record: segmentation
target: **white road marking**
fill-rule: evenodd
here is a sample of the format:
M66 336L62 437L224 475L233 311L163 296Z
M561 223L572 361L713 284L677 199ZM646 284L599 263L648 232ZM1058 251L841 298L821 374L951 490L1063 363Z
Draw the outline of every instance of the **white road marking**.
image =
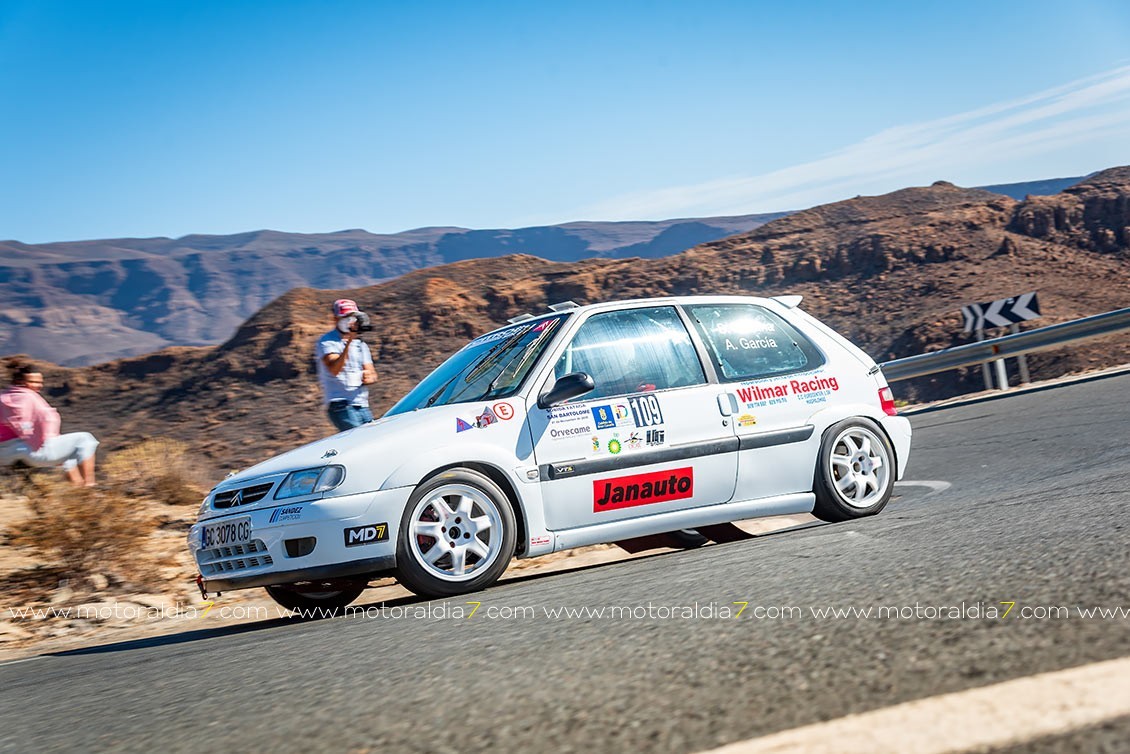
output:
M1019 744L1095 725L1130 714L1130 658L1123 658L915 701L732 744L713 750L712 754L891 754L953 754Z
M44 659L42 655L8 661L0 662L0 667L39 660Z

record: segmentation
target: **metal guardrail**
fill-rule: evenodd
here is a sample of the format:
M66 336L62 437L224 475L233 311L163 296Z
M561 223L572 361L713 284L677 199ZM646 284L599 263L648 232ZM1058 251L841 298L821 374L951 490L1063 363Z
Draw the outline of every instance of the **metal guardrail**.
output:
M1073 342L1130 330L1130 307L998 338L890 361L880 364L886 379L890 382L931 374L960 367L974 365L1056 347Z

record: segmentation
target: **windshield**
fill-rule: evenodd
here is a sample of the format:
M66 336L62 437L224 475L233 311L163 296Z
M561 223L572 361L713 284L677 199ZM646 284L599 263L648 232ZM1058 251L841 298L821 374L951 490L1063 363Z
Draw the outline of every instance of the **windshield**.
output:
M568 315L567 314L516 325L490 333L472 341L448 359L391 408L385 415L390 416L427 407L484 400L506 397L516 392Z

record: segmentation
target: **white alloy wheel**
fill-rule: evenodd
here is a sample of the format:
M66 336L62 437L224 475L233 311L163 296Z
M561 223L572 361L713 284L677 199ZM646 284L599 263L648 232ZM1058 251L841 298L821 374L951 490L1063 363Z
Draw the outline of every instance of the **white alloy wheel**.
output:
M884 442L871 430L862 426L852 426L840 432L834 440L832 452L829 457L830 476L834 481L835 490L844 503L856 509L868 509L884 496L890 483L891 460Z
M488 568L501 553L503 536L502 516L498 503L477 487L460 483L449 483L435 488L416 504L410 519L411 532L408 542L410 554L429 575L442 580L456 582L471 580Z
M882 510L890 499L893 492L896 470L894 450L884 432L874 420L866 417L854 417L840 422L827 429L823 435L817 460L813 491L815 495L813 515L823 520L832 522L848 520L876 514Z

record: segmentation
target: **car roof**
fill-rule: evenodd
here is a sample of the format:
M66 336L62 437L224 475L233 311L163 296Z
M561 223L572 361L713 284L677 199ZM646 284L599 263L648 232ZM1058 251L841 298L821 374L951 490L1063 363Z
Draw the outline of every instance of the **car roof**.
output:
M756 304L794 308L799 305L802 297L798 295L787 295L766 297L730 294L722 295L667 296L616 300L583 305L575 304L571 301L552 305L552 310L518 319L472 339L477 340L490 334L524 324L532 324L544 319L565 314L583 314L587 312L621 308L627 306L633 307L651 305L676 305L742 303Z
M633 306L650 304L679 305L723 303L746 303L778 305L794 308L799 302L801 297L797 296L764 297L733 294L721 295L667 296L619 300L590 304L576 307L575 311L583 312L608 308L617 308L627 305Z

